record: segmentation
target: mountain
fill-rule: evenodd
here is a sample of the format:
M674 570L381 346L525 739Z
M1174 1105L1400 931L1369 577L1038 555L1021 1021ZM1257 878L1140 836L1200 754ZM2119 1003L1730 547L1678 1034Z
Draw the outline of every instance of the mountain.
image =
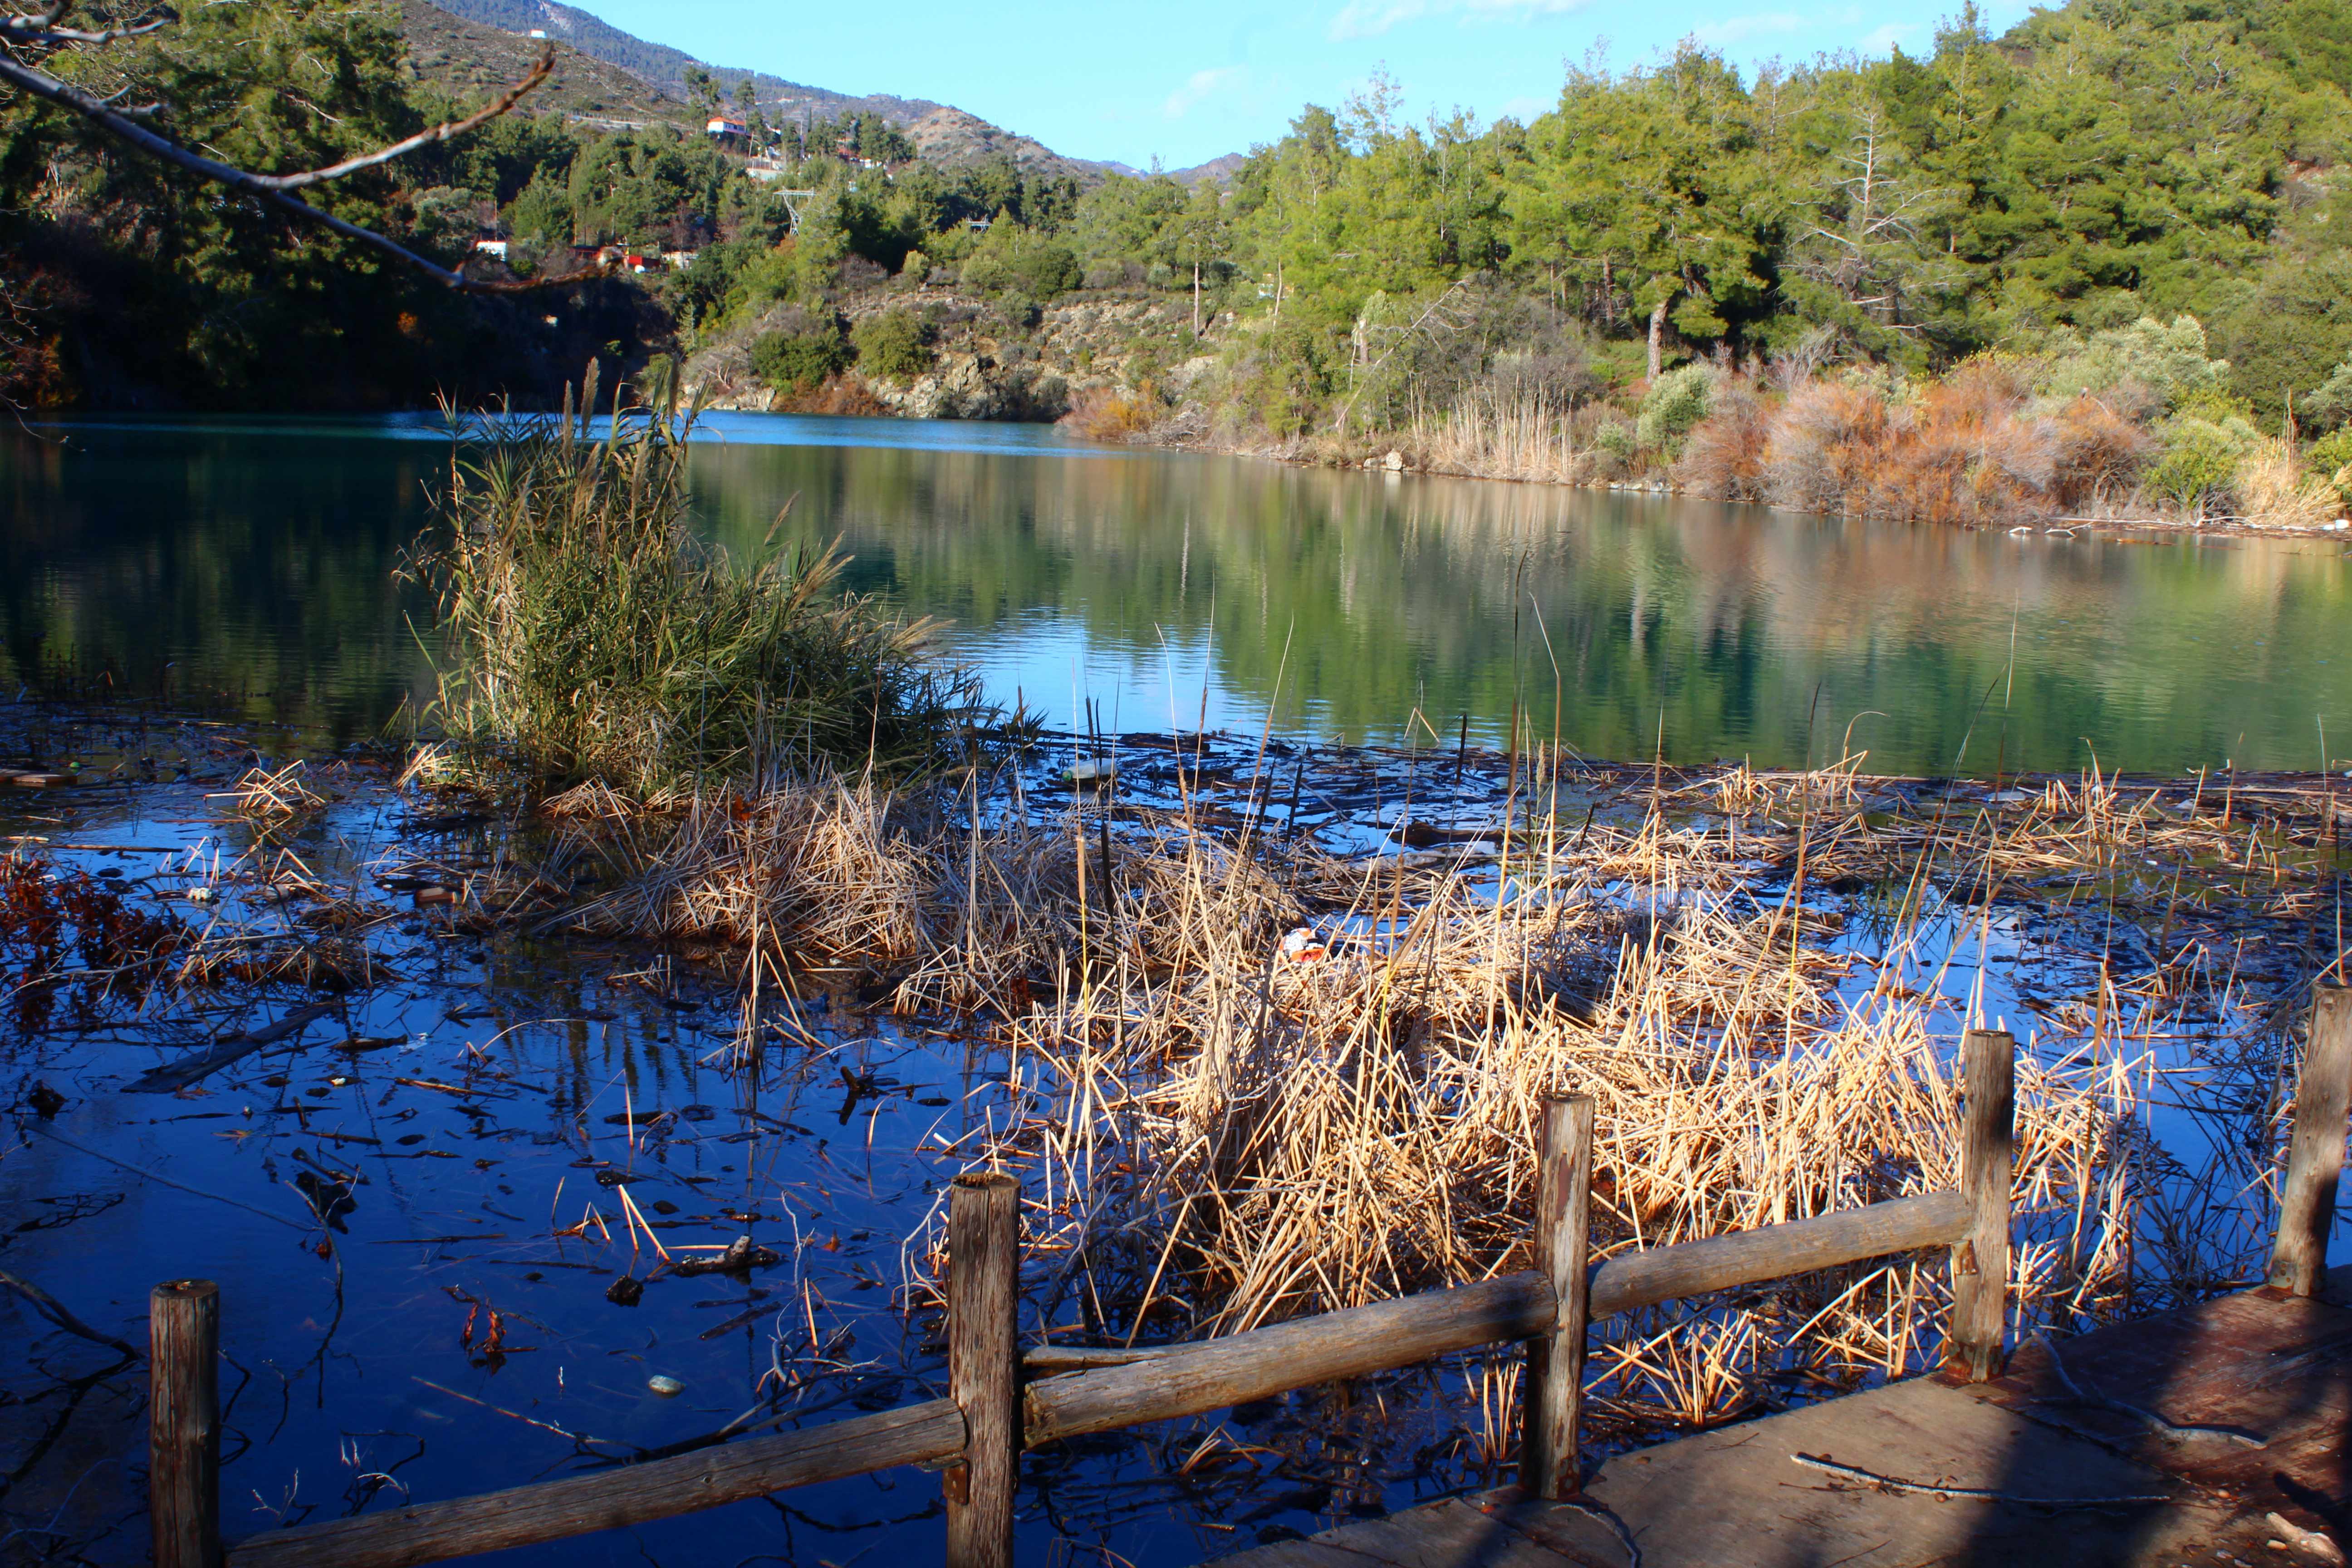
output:
M1205 180L1221 184L1228 184L1233 177L1248 161L1245 155L1239 153L1228 153L1201 164L1170 173L1170 177L1187 187Z
M1051 178L1069 177L1092 185L1118 166L1064 157L1031 138L1013 133L953 107L939 107L907 127L905 132L925 160L948 166L1008 156L1024 174Z
M738 68L710 66L680 50L636 37L560 0L399 0L404 29L419 78L459 95L494 89L520 78L536 57L539 32L558 48L558 70L534 101L576 118L596 121L663 121L692 124L688 72L708 70L731 100L735 83L751 79L759 103L772 122L873 112L902 129L928 161L951 166L1005 155L1026 174L1094 184L1109 174L1140 174L1123 164L1071 158L954 107L887 94L849 95ZM1188 185L1204 178L1224 183L1244 160L1236 153L1170 175Z
M929 100L881 94L855 96L802 84L742 68L709 65L676 48L642 39L610 26L583 10L551 0L439 0L440 8L478 26L522 36L536 31L616 68L679 100L688 98L687 73L698 68L709 71L730 95L738 80L751 78L757 99L772 121L796 119L804 115L837 118L847 112L873 111L903 127L943 107Z
M402 30L416 78L462 100L493 94L520 79L539 58L541 41L469 22L425 0L399 0ZM527 100L537 110L553 110L567 117L604 122L691 121L692 112L685 101L659 91L635 75L551 38L556 56L555 71Z

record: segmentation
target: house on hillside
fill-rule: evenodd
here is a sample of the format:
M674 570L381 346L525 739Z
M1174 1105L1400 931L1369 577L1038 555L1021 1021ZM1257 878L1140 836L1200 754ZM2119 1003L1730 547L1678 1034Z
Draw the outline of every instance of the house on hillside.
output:
M722 142L746 142L750 134L747 121L724 115L714 115L707 121L706 133Z

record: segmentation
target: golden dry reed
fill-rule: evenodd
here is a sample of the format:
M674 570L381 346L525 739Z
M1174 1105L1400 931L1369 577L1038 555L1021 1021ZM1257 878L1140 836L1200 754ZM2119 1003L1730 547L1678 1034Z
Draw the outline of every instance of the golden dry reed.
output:
M903 1010L965 1013L1007 1074L957 1156L1024 1174L1032 1293L1054 1330L1115 1342L1219 1333L1527 1267L1538 1101L1555 1090L1597 1098L1596 1239L1605 1252L1664 1245L1955 1185L1958 1111L1954 1047L1967 1012L1944 971L1989 942L1993 895L2053 875L2082 886L2227 862L2249 899L2309 902L2298 829L2251 822L2235 784L2129 789L2095 772L1958 805L1900 795L1850 758L1814 773L1619 771L1616 825L1520 810L1486 846L1347 862L1202 811L1121 807L1115 838L1087 797L1037 814L1024 802L983 822L979 783L950 802L831 782L705 798L660 821L575 791L549 806L628 866L618 889L570 916L597 929L743 944L755 989L772 994L852 971ZM2150 1248L2143 1119L2157 1049L2189 991L2226 1011L2249 1000L2248 976L2183 917L2156 938L2161 963L2126 985L2102 972L2091 993L2044 1011L2018 1064L2016 1322L2072 1326L2127 1311L2161 1266L2183 1290L2205 1235L2159 1259ZM1748 1405L1767 1384L1833 1386L1925 1368L1937 1356L1947 1267L1931 1256L1844 1269L1603 1324L1593 1358L1603 1413L1701 1424ZM1804 893L1832 880L1881 889L1869 910L1807 909ZM1755 901L1759 862L1789 877L1789 894ZM1866 917L1873 940L1843 952L1830 939ZM916 1237L915 1257L938 1262L935 1222ZM1538 759L1538 798L1559 779Z

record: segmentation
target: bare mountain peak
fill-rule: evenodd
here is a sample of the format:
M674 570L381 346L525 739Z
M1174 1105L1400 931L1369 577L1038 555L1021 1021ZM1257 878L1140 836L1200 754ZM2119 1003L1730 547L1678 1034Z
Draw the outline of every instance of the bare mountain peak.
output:
M728 96L747 78L764 113L777 122L872 111L904 130L927 160L949 165L1007 157L1027 176L1095 183L1110 174L1137 174L1126 165L1071 158L950 105L881 93L853 95L799 83L744 68L709 65L677 48L642 39L558 0L403 0L413 41L420 30L415 16L419 9L436 9L477 28L520 37L540 32L643 84L650 96L672 105L661 117L683 115L690 96L689 73L707 72ZM1242 161L1236 154L1171 174L1183 184L1205 178L1224 182ZM595 84L597 99L621 108L627 96L608 80ZM463 54L444 39L443 55Z

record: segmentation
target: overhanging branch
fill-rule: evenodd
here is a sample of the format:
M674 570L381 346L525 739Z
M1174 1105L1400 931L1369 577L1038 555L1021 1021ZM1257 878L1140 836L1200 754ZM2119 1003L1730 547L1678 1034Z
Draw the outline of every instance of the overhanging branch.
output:
M0 50L0 79L67 110L152 156L229 188L249 195L402 261L456 290L483 293L519 292L603 275L601 265L551 278L508 281L474 280L422 255L379 232L332 216L293 193L369 169L476 128L504 114L551 73L555 58L551 46L528 74L484 110L458 121L446 121L400 142L334 165L289 175L260 175L192 151L154 132L102 100ZM109 34L77 37L55 26L67 11L67 0L57 0L44 13L5 18L8 42L72 41L89 43L150 30L161 22Z

